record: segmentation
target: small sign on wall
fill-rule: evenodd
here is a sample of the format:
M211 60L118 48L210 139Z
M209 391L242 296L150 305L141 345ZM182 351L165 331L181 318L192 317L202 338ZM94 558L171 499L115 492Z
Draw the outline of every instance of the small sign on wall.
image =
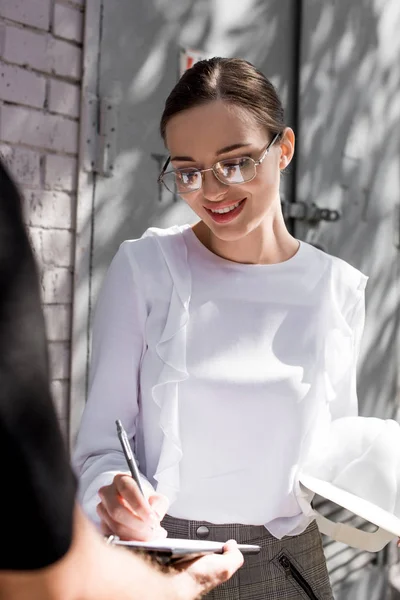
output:
M197 62L204 59L212 57L212 54L203 51L180 47L180 71L179 75L182 76L184 72L193 66Z

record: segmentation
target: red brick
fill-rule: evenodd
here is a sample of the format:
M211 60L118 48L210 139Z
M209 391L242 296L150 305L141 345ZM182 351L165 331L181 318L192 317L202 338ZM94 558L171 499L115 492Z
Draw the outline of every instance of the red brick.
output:
M50 370L51 379L68 379L69 375L70 347L69 342L51 342L48 346L49 350Z
M44 77L35 74L17 66L12 66L5 64L0 64L0 99L10 102L26 105L39 108L43 108L45 100L46 86L46 81Z
M23 148L2 145L0 148L0 154L20 185L36 186L40 186L40 154L36 152Z
M59 230L46 229L42 231L42 241L43 263L47 265L53 265L59 267L70 267L72 260L72 251L73 235L70 231L58 229Z
M48 30L50 22L50 8L51 4L50 0L0 0L0 16L24 24L41 29Z
M77 118L80 113L80 87L72 84L53 79L50 82L49 109L51 111Z
M51 115L42 112L16 106L9 106L5 105L0 108L0 139L6 142L17 143L21 143L47 149L62 151L73 153L77 152L78 142L78 124L75 122L60 116Z
M77 173L77 162L76 158L54 155L47 155L45 159L45 186L53 188L68 191L73 191L76 189Z
M41 33L8 25L2 28L1 37L4 37L2 45L3 48L2 57L8 62L30 67L40 71L66 77L77 80L81 77L82 50L75 45L63 40L56 39L49 34Z
M71 302L72 292L72 275L69 268L52 267L48 268L45 267L41 276L42 294L43 302L46 304L67 304Z
M61 305L51 304L44 306L44 312L46 324L47 337L49 341L68 341L70 337L70 327L71 305Z
M53 32L55 36L78 42L82 42L83 30L83 15L81 11L71 6L56 3L54 9L54 13Z
M32 226L68 229L72 229L74 225L73 220L73 216L75 209L75 197L62 192L39 190L30 190L24 189L24 199L25 219L28 224Z

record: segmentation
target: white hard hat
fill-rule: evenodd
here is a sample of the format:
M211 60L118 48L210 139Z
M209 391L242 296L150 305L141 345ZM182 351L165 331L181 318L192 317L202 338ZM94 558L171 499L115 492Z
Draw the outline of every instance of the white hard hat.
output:
M345 417L336 420L331 423L325 446L325 452L319 452L317 456L311 456L299 473L299 483L307 489L327 499L370 522L378 527L377 531L371 532L364 531L343 523L336 523L314 511L320 531L336 540L357 548L374 552L380 550L394 538L400 537L400 426L396 421L362 417ZM299 502L306 513L304 496L300 493ZM308 515L311 507L308 502Z

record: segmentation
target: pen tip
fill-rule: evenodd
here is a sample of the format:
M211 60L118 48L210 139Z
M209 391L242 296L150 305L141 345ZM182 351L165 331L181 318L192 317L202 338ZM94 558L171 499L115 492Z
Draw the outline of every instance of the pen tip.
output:
M120 420L119 419L115 421L117 429L117 430L121 430L122 428L122 424Z

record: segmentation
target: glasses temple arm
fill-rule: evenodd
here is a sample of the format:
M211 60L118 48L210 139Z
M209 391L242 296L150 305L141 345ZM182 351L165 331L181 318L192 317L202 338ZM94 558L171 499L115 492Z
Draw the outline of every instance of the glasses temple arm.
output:
M269 144L268 145L260 159L258 160L256 164L260 165L262 163L269 152L269 151L275 142L279 137L281 134L281 132L278 132L273 138Z
M170 163L171 157L168 157L168 158L164 164L158 177L157 181L160 183L165 172L167 167L168 167L169 163Z

